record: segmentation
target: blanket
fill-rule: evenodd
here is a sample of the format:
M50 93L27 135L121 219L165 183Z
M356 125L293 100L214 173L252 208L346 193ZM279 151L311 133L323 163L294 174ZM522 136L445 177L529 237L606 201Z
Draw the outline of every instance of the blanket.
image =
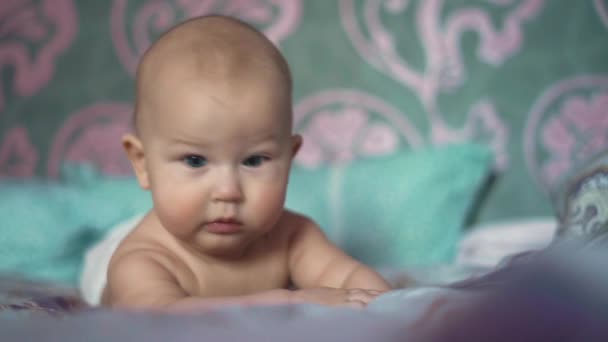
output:
M443 286L426 286L391 291L379 297L364 310L304 305L241 308L230 307L212 312L182 315L142 312L117 311L89 308L68 292L60 296L64 301L56 301L49 307L39 296L35 303L35 313L27 317L8 314L6 305L0 306L0 329L3 341L81 341L85 335L87 341L210 341L229 340L270 341L284 339L291 341L577 341L608 341L608 275L601 271L608 254L608 249L600 244L585 246L568 240L541 251L527 252L514 257L491 271ZM40 314L47 309L53 314Z

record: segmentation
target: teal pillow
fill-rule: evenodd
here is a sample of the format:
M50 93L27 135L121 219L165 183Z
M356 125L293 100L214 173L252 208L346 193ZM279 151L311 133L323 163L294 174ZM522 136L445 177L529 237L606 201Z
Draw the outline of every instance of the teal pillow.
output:
M77 282L85 250L102 237L108 229L121 221L134 215L143 213L151 207L150 195L140 190L134 178L105 179L94 172L92 168L82 166L69 169L65 174L66 178L61 182L26 181L22 182L4 180L0 182L0 215L3 219L0 223L0 273L16 273L29 278L62 283L74 286Z
M355 257L369 264L377 266L429 263L447 261L453 255L464 218L489 167L491 158L487 149L472 145L462 145L399 153L391 156L357 161L346 167L328 167L312 170L294 167L289 189L287 206L312 217L327 231L328 235ZM62 182L50 183L31 181L21 183L10 181L0 182L0 250L0 272L17 272L28 277L76 285L81 267L84 251L103 236L109 228L124 220L147 211L152 205L149 193L141 190L134 178L110 178L101 176L94 168L82 165L65 167Z
M94 166L83 164L74 165L66 164L62 170L62 181L71 188L77 189L80 196L93 202L91 206L83 207L79 209L91 225L104 230L110 228L116 224L137 215L143 214L152 208L152 199L149 193L140 187L135 177L131 176L115 177L105 176Z
M0 273L17 273L27 277L64 282L73 282L74 273L78 266L78 257L82 252L78 245L86 245L95 238L95 232L88 229L86 223L81 221L77 207L73 207L73 203L81 202L78 191L59 184L36 182L30 181L26 183L3 181L0 185L0 232Z
M315 220L333 241L353 257L369 265L377 267L399 267L411 265L424 265L450 262L454 257L463 226L479 190L489 173L493 160L492 154L488 147L472 144L456 144L411 151L401 151L391 155L357 160L343 166L326 166L311 170L294 165L287 196L286 206Z

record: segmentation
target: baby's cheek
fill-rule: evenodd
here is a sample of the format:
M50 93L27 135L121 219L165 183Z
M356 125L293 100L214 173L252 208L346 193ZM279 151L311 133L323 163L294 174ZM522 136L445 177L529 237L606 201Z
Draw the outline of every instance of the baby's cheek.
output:
M157 214L167 229L176 230L190 230L190 227L199 223L200 217L203 211L202 204L198 198L194 194L191 187L180 188L178 184L175 184L171 187L164 188L165 191L159 191L155 196L154 203Z
M274 180L276 182L266 182L257 184L256 188L251 197L252 210L254 214L258 216L260 220L267 221L277 219L283 209L285 194L285 187L283 182Z

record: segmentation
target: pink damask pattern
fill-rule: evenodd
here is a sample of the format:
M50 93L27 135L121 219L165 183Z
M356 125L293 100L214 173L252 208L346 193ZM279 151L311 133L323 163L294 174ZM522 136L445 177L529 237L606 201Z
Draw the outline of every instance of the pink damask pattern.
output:
M134 74L139 59L154 39L163 32L179 22L195 16L210 14L222 14L237 17L259 28L277 45L296 29L302 15L302 0L292 0L288 1L276 0L148 0L132 1L127 4L127 0L114 0L111 12L111 21L112 39L121 62L130 74ZM137 5L131 5L134 1Z
M528 167L538 182L547 189L554 187L570 171L575 169L594 155L606 149L608 145L608 77L597 75L587 75L564 80L550 86L538 99L530 112L525 133L524 151Z
M538 14L543 6L543 0L487 0L488 5L495 6L505 14L498 29L493 26L490 14L485 7L478 4L460 7L452 13L444 14L445 0L420 0L414 5L411 1L401 0L384 1L378 0L365 0L361 6L354 0L339 0L342 24L349 38L360 55L375 68L391 77L416 94L425 107L431 130L430 134L431 142L437 144L456 141L479 140L489 143L497 154L497 168L506 168L508 163L507 145L508 141L508 128L497 112L491 99L481 99L473 105L462 128L454 128L449 126L438 104L438 98L441 92L454 92L466 82L467 74L462 58L460 43L463 34L470 31L479 34L478 58L487 64L498 66L521 50L524 39L522 25ZM415 26L425 53L426 64L422 70L416 70L399 52L396 45L399 37L399 30L385 28L381 15L399 15L404 17L407 11L414 11Z
M404 146L415 148L422 145L422 139L419 133L411 123L407 120L405 115L382 100L369 94L360 91L348 89L329 89L304 99L295 106L294 121L295 130L302 134L304 141L303 145L296 158L296 163L306 167L313 168L328 163L345 164L359 156L388 154Z
M69 162L80 164L85 163L91 164L98 168L102 173L110 175L130 175L132 171L121 145L121 137L130 130L130 124L132 109L131 105L119 103L99 103L84 108L71 115L56 135L51 150L48 163L48 175L53 178L59 177L62 164Z
M594 0L594 4L597 12L604 25L608 28L608 1L604 0Z
M14 70L13 84L8 85L9 91L2 89L7 85L0 84L0 112L5 108L5 93L13 93L19 96L26 97L31 96L49 83L53 76L57 59L73 42L77 28L77 15L73 0L1 0L0 5L0 70L11 66Z
M17 126L8 131L0 145L0 177L19 178L28 178L34 176L36 164L38 160L38 153L30 141L26 129L20 126Z

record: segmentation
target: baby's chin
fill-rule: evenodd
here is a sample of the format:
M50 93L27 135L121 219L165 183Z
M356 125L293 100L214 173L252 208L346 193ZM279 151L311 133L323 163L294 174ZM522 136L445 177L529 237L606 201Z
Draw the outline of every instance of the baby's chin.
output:
M205 256L222 259L238 259L245 256L252 245L259 237L243 233L233 234L215 234L202 231L193 240L186 242L190 248Z

